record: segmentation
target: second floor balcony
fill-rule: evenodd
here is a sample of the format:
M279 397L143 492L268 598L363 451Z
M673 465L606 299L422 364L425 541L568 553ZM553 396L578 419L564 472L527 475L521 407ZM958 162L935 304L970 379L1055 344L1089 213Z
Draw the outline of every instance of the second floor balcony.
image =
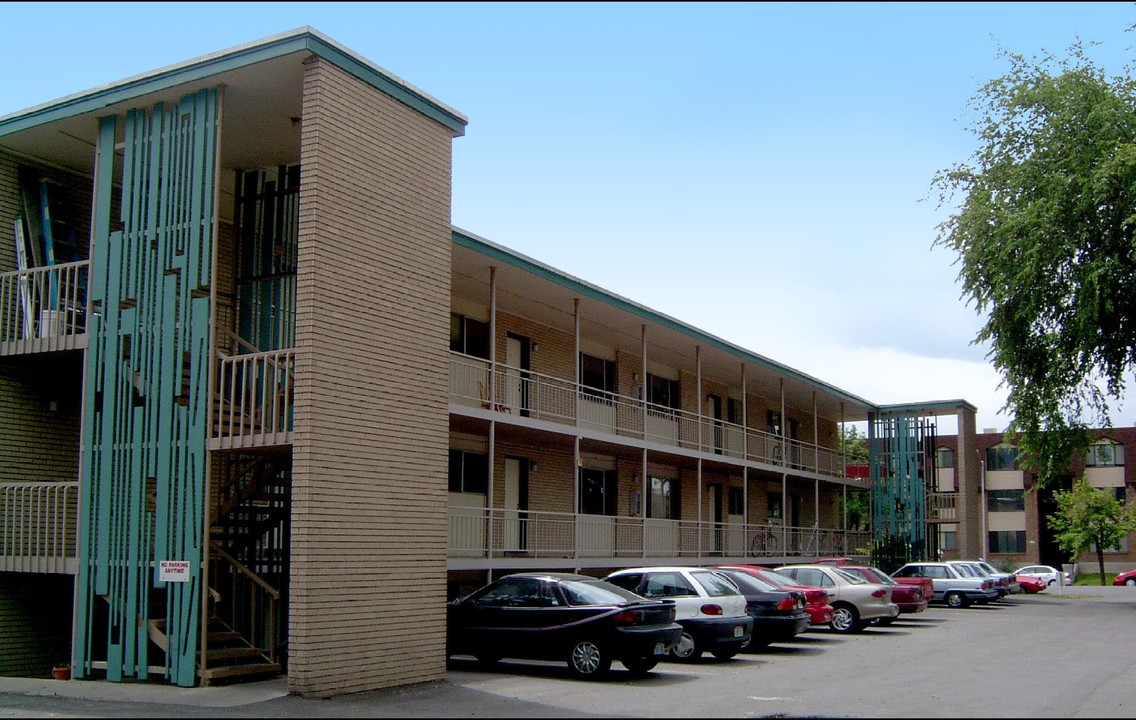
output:
M626 438L666 447L706 453L805 474L809 473L828 478L844 478L845 465L840 453L836 450L699 414L662 406L624 395L598 390L572 381L498 364L494 369L488 361L453 353L450 366L450 401L456 405L487 410L503 419L524 418L572 427L583 433L598 433Z

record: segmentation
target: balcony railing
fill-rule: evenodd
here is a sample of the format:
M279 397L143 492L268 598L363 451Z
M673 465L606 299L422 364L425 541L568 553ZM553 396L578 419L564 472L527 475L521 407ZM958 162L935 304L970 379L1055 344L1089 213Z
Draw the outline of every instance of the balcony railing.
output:
M292 442L294 399L295 349L280 350L221 357L217 377L215 421L212 430L211 448L218 449L240 447L286 445Z
M86 321L86 292L89 261L81 261L0 274L0 354L11 354L72 349L85 347Z
M791 559L869 554L871 532L832 528L783 526L764 524L723 523L477 508L473 507L450 507L449 558L456 559L530 558L539 559L682 559L705 560L726 558L768 563Z
M664 407L625 396L600 391L560 378L498 365L493 373L487 361L456 354L451 357L450 389L452 402L634 438L673 447L688 449L842 478L845 466L836 450L794 440L766 432L676 409Z
M0 484L0 572L74 573L77 569L76 521L78 502L78 482L15 482Z
M929 522L958 522L957 500L958 492L928 492L926 496L927 518Z

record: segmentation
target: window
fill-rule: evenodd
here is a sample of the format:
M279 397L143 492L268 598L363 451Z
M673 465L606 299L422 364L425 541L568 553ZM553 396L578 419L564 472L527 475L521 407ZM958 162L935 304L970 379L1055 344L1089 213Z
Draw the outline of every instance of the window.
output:
M1018 531L992 531L988 533L989 551L992 553L1024 553L1026 549L1026 533L1023 529Z
M453 492L476 493L486 494L488 489L488 454L450 449L449 454L449 490Z
M944 551L958 551L957 531L940 531L940 548Z
M584 514L614 516L616 514L617 491L615 471L590 468L580 468L579 474L580 490L580 504L579 513Z
M770 518L780 519L782 516L782 498L780 493L767 493L767 505L768 511L767 513Z
M580 372L581 384L585 394L610 400L616 389L615 380L616 374L615 362L594 356L580 353Z
M1025 507L1024 498L1024 490L987 490L987 508L989 512L1001 512L1024 511Z
M772 410L767 410L767 431L771 434L779 436L781 435L781 414Z
M647 509L647 517L661 519L681 519L681 496L678 480L658 477L648 477L649 487Z
M1017 448L1006 446L996 446L988 449L986 455L986 470L991 471L1016 470Z
M1122 444L1110 442L1101 442L1093 445L1088 448L1086 462L1086 467L1112 467L1124 465L1124 447Z
M1128 537L1123 537L1117 545L1103 549L1105 553L1128 553ZM1097 543L1092 543L1089 551L1096 554L1097 548Z
M450 347L451 351L458 352L484 359L489 359L489 327L488 323L457 314L451 314Z
M938 468L954 468L954 451L949 448L939 448L936 453L936 464Z
M739 516L744 514L744 494L742 488L738 487L730 487L728 490L728 513L731 515L737 515Z
M732 398L727 398L727 421L732 424L741 425L745 424L742 411L742 401Z
M650 403L670 409L680 409L679 384L677 380L672 380L648 373L647 378L647 399Z

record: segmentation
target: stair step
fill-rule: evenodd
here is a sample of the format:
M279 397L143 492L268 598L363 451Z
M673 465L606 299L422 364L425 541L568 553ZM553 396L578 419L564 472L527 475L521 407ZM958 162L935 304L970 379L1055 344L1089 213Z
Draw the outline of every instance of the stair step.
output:
M247 647L217 648L212 648L208 650L207 659L211 662L218 660L222 660L244 658L262 656L261 652L258 648Z
M208 642L209 646L213 646L217 643L233 642L242 640L241 635L235 631L227 630L221 630L217 631L208 631Z
M262 663L243 665L223 666L201 670L201 675L207 684L211 680L253 675L276 674L281 673L281 665L277 663Z

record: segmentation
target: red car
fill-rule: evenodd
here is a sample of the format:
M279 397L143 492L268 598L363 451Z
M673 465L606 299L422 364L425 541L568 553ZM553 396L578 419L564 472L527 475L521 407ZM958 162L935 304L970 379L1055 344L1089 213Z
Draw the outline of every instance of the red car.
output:
M828 625L833 619L834 608L829 602L827 591L819 587L800 585L792 579L761 566L739 565L722 565L717 567L742 571L779 588L800 590L805 592L806 598L806 610L810 617L810 625Z
M924 586L917 584L900 584L880 569L868 566L840 565L841 569L859 576L869 582L890 585L892 589L891 601L898 605L901 614L918 613L927 609L931 596L925 594ZM874 622L878 625L888 625L896 618L880 618Z
M1020 588L1023 593L1039 593L1047 588L1047 584L1044 579L1028 575L1021 575L1015 578Z
M1112 584L1117 586L1124 585L1136 586L1136 569L1118 573L1115 577Z

